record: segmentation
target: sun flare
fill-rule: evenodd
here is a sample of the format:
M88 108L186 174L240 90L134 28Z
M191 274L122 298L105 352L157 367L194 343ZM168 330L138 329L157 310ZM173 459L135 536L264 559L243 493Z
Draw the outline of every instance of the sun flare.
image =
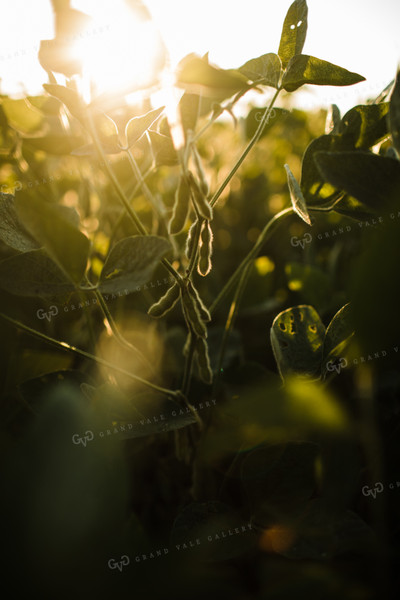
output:
M96 95L109 94L120 94L125 95L147 87L151 87L157 81L157 77L165 62L165 51L159 33L151 20L140 18L129 7L116 2L109 14L105 13L99 16L94 16L90 26L78 35L71 48L71 54L82 62L82 69L83 77L90 86Z

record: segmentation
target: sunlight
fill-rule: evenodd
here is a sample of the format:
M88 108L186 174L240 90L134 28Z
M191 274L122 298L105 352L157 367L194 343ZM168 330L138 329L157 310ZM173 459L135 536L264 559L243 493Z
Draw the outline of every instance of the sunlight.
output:
M164 62L163 49L161 41L156 29L151 21L140 20L129 8L124 5L115 3L110 9L109 19L105 19L106 15L101 19L93 18L93 24L74 43L70 53L83 61L83 76L90 85L96 96L108 93L126 95L140 89L151 87L156 81L157 72Z

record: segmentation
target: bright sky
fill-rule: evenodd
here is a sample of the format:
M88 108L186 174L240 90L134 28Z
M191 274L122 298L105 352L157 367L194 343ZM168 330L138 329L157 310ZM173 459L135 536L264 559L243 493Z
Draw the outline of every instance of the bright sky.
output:
M304 53L319 57L361 74L367 78L367 82L348 88L310 87L296 98L307 108L317 104L328 105L335 101L343 111L369 95L376 95L394 78L400 58L400 1L396 0L309 0L309 27ZM210 61L227 68L237 67L247 60L265 53L277 51L283 19L292 0L147 0L147 4L161 32L174 63L190 52L203 53L210 51ZM21 94L24 90L34 95L42 92L41 86L47 79L36 58L39 40L53 38L53 18L50 0L0 0L0 13L3 17L0 41L0 66L1 88L2 93ZM109 23L120 38L124 37L124 21L119 23L116 19L123 0L72 0L72 6ZM112 49L108 44L107 52L111 57Z

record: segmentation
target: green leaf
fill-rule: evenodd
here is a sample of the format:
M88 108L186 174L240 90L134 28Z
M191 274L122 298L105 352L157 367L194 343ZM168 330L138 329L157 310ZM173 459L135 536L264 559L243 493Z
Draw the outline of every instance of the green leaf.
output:
M34 296L39 296L43 298L55 298L66 295L74 291L74 287L59 268L49 257L43 249L39 249L13 256L0 262L0 286L9 292L16 295L29 297Z
M179 108L182 125L186 137L188 130L195 131L196 126L198 119L211 113L215 102L212 98L202 97L201 95L185 92L182 97L179 103Z
M177 153L174 147L172 139L168 136L164 135L152 130L148 131L150 138L152 147L155 157L157 166L174 166L179 163Z
M322 177L315 161L315 156L322 151L331 152L343 150L350 150L351 146L345 142L341 136L335 135L323 135L310 143L305 152L302 161L301 189L308 206L333 204L339 195L338 190L329 183Z
M160 107L160 108L150 111L144 115L139 117L134 117L129 120L125 128L125 136L127 144L129 148L133 146L159 117L163 111L165 107Z
M291 92L296 90L304 84L342 86L346 86L355 84L366 80L363 76L349 71L343 68L328 62L311 56L303 55L298 55L293 57L288 65L282 81L282 86L286 91Z
M38 245L35 241L23 226L18 217L15 208L14 195L0 193L0 239L10 247L21 252L33 250L38 248Z
M267 107L256 107L251 110L247 116L245 126L246 138L250 140L254 135L260 124L262 118ZM264 137L268 135L269 131L273 126L287 118L290 113L287 109L277 108L273 108L270 113L267 123L263 130L261 137Z
M51 204L38 198L23 192L18 192L15 201L18 217L29 232L46 250L50 256L60 267L71 280L76 284L80 283L85 273L90 246L90 240L62 214L57 205Z
M50 98L44 94L39 96L28 96L27 99L31 105L35 108L39 110L46 116L58 116L60 109L60 104L58 100L54 98Z
M256 83L276 88L278 88L282 67L281 60L279 56L273 53L269 53L248 61L237 70L244 75L248 79Z
M171 245L166 239L155 236L134 236L124 239L116 243L111 250L107 258L100 276L99 289L103 292L115 292L126 288L130 292L135 291L137 287L144 285L150 278L157 264L171 249Z
M389 103L379 103L381 104L360 105L353 108L345 114L340 124L338 133L342 135L343 142L357 149L367 149L372 147L388 134L388 121L387 116L389 112Z
M397 160L367 152L356 152L318 152L315 157L316 163L324 179L336 187L348 193L374 210L387 210L397 202L400 191L400 164Z
M248 87L247 78L237 70L225 70L211 65L204 59L192 54L184 58L178 66L177 77L177 85L186 89L190 92L196 93L200 92L206 96L210 96L216 100L220 101L230 97L237 92L242 90Z
M312 224L307 208L306 202L302 193L301 189L288 164L285 164L284 167L286 171L287 175L288 184L292 205L295 212L304 222L311 226Z
M278 54L281 59L284 70L292 58L302 52L306 38L308 25L308 9L306 0L295 0L289 9L286 15L282 31Z
M65 106L71 114L79 120L84 121L86 120L85 113L85 106L78 93L74 90L61 85L51 84L43 84L43 88L44 88L46 92L60 100Z
M367 220L371 219L375 214L373 210L368 208L366 205L352 197L347 195L334 205L334 211L341 215L349 217L358 221Z
M400 155L400 71L398 71L394 88L392 94L390 102L390 129L394 146Z
M10 126L14 129L24 134L29 134L33 133L41 128L44 118L42 113L31 105L26 99L17 99L3 98L1 104Z
M325 328L318 314L312 306L301 305L286 310L280 313L273 322L270 333L272 347L281 377L284 379L291 374L319 375L322 356Z
M328 362L341 357L346 349L355 333L351 318L350 304L348 303L337 312L330 323L326 331L324 342L322 364L323 373L326 373L327 368L326 366Z

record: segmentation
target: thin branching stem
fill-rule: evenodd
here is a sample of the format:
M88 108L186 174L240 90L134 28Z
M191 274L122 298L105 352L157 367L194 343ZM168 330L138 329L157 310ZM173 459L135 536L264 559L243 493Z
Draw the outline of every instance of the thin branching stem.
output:
M64 350L75 354L92 361L114 371L124 375L142 384L168 396L176 396L181 398L181 393L178 391L170 390L157 385L142 378L104 359L64 342L58 340L31 328L17 320L10 317L0 312L0 317L22 330L37 338Z
M97 133L94 123L92 115L90 110L87 111L88 117L88 121L92 138L100 158L109 178L115 189L118 196L125 208L127 212L140 234L145 235L149 235L146 229L131 205L123 190L110 165L105 154ZM169 262L167 259L162 259L161 262L164 266L179 283L182 279L180 275Z

